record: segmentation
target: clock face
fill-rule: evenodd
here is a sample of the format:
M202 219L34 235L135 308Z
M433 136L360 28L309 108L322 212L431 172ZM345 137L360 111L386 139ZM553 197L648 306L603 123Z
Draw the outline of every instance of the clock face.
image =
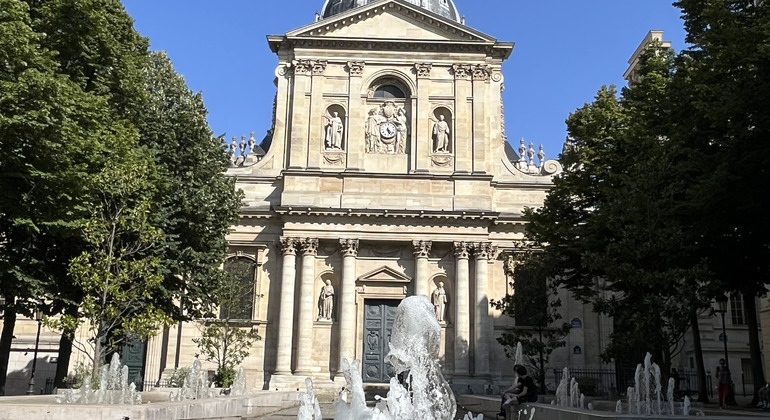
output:
M392 122L385 122L380 125L380 133L383 138L391 138L395 136L397 131L395 124Z

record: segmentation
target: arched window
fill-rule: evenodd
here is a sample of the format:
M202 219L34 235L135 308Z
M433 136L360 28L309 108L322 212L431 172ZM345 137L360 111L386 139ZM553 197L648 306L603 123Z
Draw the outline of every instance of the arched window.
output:
M220 319L231 320L252 320L254 301L255 271L254 262L246 258L239 257L228 259L224 264L224 270L228 275L227 282L219 294L220 315Z
M382 85L377 88L372 96L375 98L391 99L398 98L405 98L406 96L403 91L399 88L393 85Z

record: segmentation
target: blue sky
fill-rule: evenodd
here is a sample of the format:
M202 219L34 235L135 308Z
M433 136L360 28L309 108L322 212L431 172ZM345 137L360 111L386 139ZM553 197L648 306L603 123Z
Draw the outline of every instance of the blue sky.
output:
M522 137L536 145L543 144L548 158L556 158L566 135L565 120L572 111L590 101L602 85L624 86L623 76L629 58L650 29L665 30L664 38L678 51L684 48L684 32L679 10L672 6L672 0L563 0L541 1L501 0L454 0L459 12L466 17L466 25L499 39L516 43L513 53L503 66L506 89L504 95L507 137L516 146ZM275 91L273 81L277 58L267 47L265 35L279 35L313 22L315 11L322 8L324 0L123 0L125 7L135 20L135 28L150 39L152 50L166 50L178 72L184 75L190 88L202 92L209 114L209 122L215 135L227 133L227 138L255 132L259 142L270 125L272 102Z

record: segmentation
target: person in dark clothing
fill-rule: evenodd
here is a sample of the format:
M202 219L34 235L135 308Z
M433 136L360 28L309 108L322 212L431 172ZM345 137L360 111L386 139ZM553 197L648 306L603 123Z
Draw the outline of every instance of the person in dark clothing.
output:
M537 387L531 377L527 376L527 371L525 367L520 365L515 365L514 370L518 376L517 381L509 388L501 392L502 401L500 411L497 416L500 417L505 418L505 408L509 405L519 405L528 402L536 402L538 397L537 394Z

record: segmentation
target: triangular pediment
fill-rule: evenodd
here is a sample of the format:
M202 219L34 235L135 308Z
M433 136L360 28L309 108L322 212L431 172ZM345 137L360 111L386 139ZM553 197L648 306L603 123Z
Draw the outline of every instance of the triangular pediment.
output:
M379 1L341 13L287 33L286 37L320 37L354 39L409 40L444 41L493 43L497 41L493 38L466 26L401 0Z
M407 283L412 282L410 278L404 274L392 268L384 266L358 277L358 282L364 282Z

